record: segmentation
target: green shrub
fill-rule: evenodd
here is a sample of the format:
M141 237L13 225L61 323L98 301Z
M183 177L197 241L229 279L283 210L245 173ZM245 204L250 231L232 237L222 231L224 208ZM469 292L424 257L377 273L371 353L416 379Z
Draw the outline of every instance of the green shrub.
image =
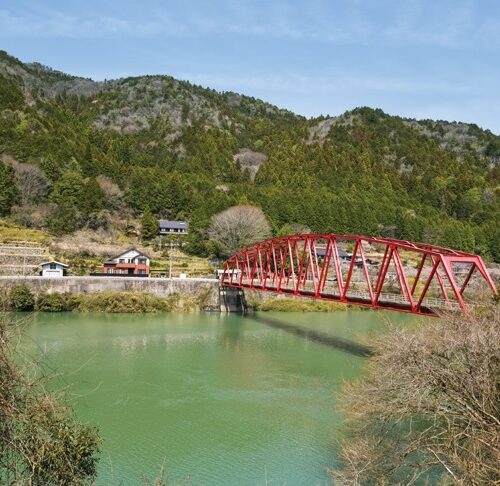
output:
M342 303L326 301L300 300L296 299L275 298L256 305L256 310L267 311L290 312L321 312L342 311L347 310L348 306Z
M52 294L47 294L43 295L38 298L36 306L36 310L43 312L58 312L71 311L75 310L79 306L81 298L77 296L70 294L66 293L62 294L58 293L54 293Z
M9 297L10 303L11 308L18 311L33 311L35 303L35 299L33 294L28 286L24 284L15 286L11 289Z
M99 312L122 313L149 313L161 311L168 311L172 309L172 304L169 300L156 297L149 294L124 292L106 292L90 294L85 296L81 299L78 309L81 312Z
M87 312L132 313L150 313L170 311L178 312L187 311L197 311L206 304L209 294L202 294L199 299L175 295L165 298L160 298L150 294L126 292L103 292L83 295L75 295L67 293L62 293L45 294L39 297L36 304L36 310L44 312L62 312L66 311Z

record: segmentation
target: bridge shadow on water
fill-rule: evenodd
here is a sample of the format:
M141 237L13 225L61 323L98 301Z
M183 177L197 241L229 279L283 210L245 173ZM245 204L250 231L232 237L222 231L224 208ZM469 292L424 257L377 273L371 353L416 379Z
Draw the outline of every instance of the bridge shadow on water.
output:
M369 357L373 355L372 351L369 347L344 338L337 337L324 333L293 324L283 322L279 320L268 317L246 314L245 317L259 323L300 337L312 341L337 349L344 351L356 356L363 357Z

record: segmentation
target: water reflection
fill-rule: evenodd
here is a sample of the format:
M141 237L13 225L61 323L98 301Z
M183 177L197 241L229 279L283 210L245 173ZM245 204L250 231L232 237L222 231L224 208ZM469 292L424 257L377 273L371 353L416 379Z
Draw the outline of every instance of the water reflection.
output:
M222 323L222 346L225 351L229 351L229 350L238 352L241 350L241 346L244 332L241 323L235 322L232 319L228 321L227 320Z

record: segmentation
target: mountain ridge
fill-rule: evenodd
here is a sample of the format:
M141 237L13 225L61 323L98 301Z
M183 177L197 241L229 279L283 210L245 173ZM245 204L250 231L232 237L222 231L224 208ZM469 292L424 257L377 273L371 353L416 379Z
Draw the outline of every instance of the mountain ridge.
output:
M262 206L276 233L288 224L307 224L314 231L355 231L374 234L381 233L482 251L496 259L500 252L494 240L498 232L500 137L473 124L428 120L417 120L389 115L378 109L360 107L334 117L317 117L308 119L255 98L231 92L219 92L163 75L148 75L101 82L65 74L35 63L26 64L0 51L0 153L19 161L13 168L18 187L23 185L22 164L30 164L47 190L38 199L21 201L19 194L1 211L19 220L22 209L29 213L27 203L44 209L47 217L35 222L26 217L24 224L46 227L55 233L68 232L91 225L104 228L124 225L124 220L138 216L148 207L158 216L188 218L192 223L191 250L200 254L217 252L206 239L204 231L214 213L241 202ZM86 207L77 200L87 191L104 202L96 207ZM65 229L60 223L61 200L76 222ZM78 194L69 195L71 186L78 187Z
M98 81L88 77L73 75L52 68L35 61L34 62L24 63L18 59L10 55L5 51L0 50L0 69L5 66L5 61L24 67L36 72L45 74L49 80L57 79L67 81L72 81L76 83L87 83L94 87L94 93L100 91L113 88L129 82L136 82L143 79L156 80L167 80L186 85L195 89L213 93L233 99L246 98L262 103L267 106L273 111L278 111L292 115L302 119L308 119L302 115L255 98L231 91L217 91L213 89L190 83L189 80L183 80L177 79L169 75L158 73L107 79L103 81ZM417 119L395 115L388 116L397 116L403 120L413 123L413 126L427 125L431 123L443 125L447 125L451 127L468 127L497 136L490 129L480 127L476 124L459 121L452 121L440 119L435 120L431 119ZM89 91L78 86L70 87L63 85L59 87L63 92L56 91L53 95L62 94L89 96ZM318 120L325 121L322 119L335 120L344 115L321 115L309 117L309 120ZM348 110L345 114L349 113L354 110Z

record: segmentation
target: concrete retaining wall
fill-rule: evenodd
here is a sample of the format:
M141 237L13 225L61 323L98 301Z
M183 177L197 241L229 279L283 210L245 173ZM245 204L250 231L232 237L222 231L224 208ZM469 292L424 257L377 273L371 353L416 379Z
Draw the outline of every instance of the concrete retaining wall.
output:
M14 286L22 284L26 284L35 295L57 293L83 294L101 292L126 292L147 293L159 297L167 297L173 295L185 296L195 298L209 294L206 300L206 309L227 312L240 312L246 304L254 302L263 303L270 299L281 298L294 298L287 294L278 294L261 292L249 289L242 291L238 289L231 289L223 291L221 296L219 292L219 281L215 279L189 278L183 279L120 277L77 276L63 277L19 276L0 276L0 290L8 290ZM228 299L226 292L230 294Z
M167 297L173 295L184 295L195 298L210 291L207 301L207 307L213 309L220 309L218 280L212 279L185 279L106 277L61 277L57 278L33 276L27 277L8 277L0 276L0 289L9 289L16 285L25 284L30 288L35 295L47 293L63 293L82 294L100 292L127 292L148 293L160 297Z

